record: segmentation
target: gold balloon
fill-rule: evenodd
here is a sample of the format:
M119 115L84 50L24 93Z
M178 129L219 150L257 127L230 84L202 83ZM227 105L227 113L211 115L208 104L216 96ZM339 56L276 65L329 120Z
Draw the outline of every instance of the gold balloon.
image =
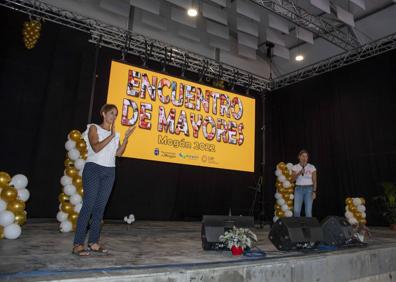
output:
M362 218L362 219L359 220L359 223L362 224L366 225L367 224L367 220Z
M59 202L63 204L64 203L69 201L70 197L64 193L62 192L63 193L59 194L58 198Z
M281 189L282 187L282 183L280 182L276 182L276 185L275 185L277 189Z
M17 199L17 200L12 201L7 204L7 210L12 211L14 213L19 212L23 212L25 208L25 203L22 201Z
M65 171L66 175L67 175L73 178L74 177L78 175L78 170L73 167L69 167L65 169Z
M3 239L4 237L4 228L1 224L0 226L0 239Z
M348 206L353 204L353 202L352 198L348 197L348 199L347 197L345 201L346 205L348 205Z
M74 175L72 182L75 187L82 187L82 177L80 175L76 175L75 177Z
M15 212L15 223L19 224L17 225L22 225L26 223L27 215L28 214L24 211L19 211Z
M354 214L354 216L358 221L362 219L362 214L360 212L356 211Z
M280 211L281 210L281 206L277 204L275 204L274 207L275 211Z
M5 188L4 187L4 185L8 185L8 184L11 180L11 176L7 173L2 171L1 173L0 171L0 185L2 185L1 187Z
M275 213L277 217L283 217L284 216L284 212L281 210L277 211Z
M287 193L288 189L287 188L283 188L283 187L279 189L279 193L283 194Z
M74 141L76 142L80 140L81 138L81 133L77 130L72 130L69 134L69 138Z
M69 221L73 224L76 224L78 219L79 214L78 214L74 212L73 213L69 213L68 217Z
M351 206L348 206L350 212L351 211L353 213L355 213L357 211L357 207L353 205L349 205Z
M286 202L288 206L293 206L294 204L293 200L287 200Z
M81 153L86 151L87 147L87 145L85 141L83 140L85 139L81 139L76 142L76 147Z
M287 165L283 162L279 162L281 163L278 163L277 168L283 171L286 166Z
M17 196L17 189L13 188L15 187L10 187L3 188L1 192L1 198L7 202L11 202L15 200L16 200Z
M61 204L61 210L66 213L71 214L73 211L74 213L73 206L71 203L65 202Z
M83 197L84 191L83 187L77 187L77 191L80 196Z
M66 168L69 167L74 167L74 162L68 158L66 158L64 162L64 164Z
M362 206L363 205L367 204L366 203L365 199L364 198L360 198Z

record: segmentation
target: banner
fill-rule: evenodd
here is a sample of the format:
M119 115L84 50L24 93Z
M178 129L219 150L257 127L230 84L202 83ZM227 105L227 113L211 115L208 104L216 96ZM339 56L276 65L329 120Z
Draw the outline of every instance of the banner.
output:
M115 104L118 108L119 112L116 123L116 130L120 132L122 137L128 126L137 126L130 140L124 155L126 157L174 163L254 172L255 107L254 99L171 76L130 65L113 61L111 67L107 103Z

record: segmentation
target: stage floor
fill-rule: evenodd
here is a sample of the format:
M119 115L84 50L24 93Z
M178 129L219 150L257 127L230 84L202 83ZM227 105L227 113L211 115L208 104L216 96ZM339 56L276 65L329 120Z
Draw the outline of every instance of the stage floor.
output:
M0 240L0 280L38 281L55 279L59 280L67 278L77 281L94 276L98 277L109 276L104 281L110 281L114 275L145 275L149 273L158 273L166 269L167 273L184 269L211 268L238 265L284 262L290 260L340 253L361 252L392 247L396 249L396 233L386 228L371 228L373 237L369 241L368 247L321 253L281 252L276 250L267 238L269 226L254 230L259 239L257 246L268 254L264 259L242 257L234 257L227 251L205 251L201 249L200 222L167 222L139 221L131 225L115 221L106 221L103 228L101 241L111 252L107 255L92 254L88 257L80 258L71 254L73 233L58 233L58 224L54 222L48 222L32 221L23 227L23 232L20 238L16 240ZM128 281L144 281L135 277ZM396 260L391 262L396 267ZM248 281L244 279L234 281Z

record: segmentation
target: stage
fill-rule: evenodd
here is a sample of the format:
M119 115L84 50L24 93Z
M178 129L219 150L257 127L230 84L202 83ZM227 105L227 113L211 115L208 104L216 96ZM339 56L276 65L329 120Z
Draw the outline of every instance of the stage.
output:
M0 240L0 280L25 281L43 281L68 279L68 281L352 281L395 281L396 273L396 239L395 232L384 228L372 228L372 236L367 247L346 249L329 252L278 252L267 239L269 226L254 230L259 239L257 246L268 253L266 258L233 257L228 251L203 251L201 247L200 222L137 222L128 227L127 224L115 221L106 221L102 233L102 241L111 252L107 255L97 255L93 254L89 257L80 258L71 254L73 233L61 233L57 231L58 224L54 222L34 220L24 226L22 236L16 240Z

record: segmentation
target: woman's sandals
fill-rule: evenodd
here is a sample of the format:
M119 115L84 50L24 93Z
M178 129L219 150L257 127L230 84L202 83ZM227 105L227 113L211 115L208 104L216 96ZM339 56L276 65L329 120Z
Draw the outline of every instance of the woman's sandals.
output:
M93 244L88 244L88 250L91 252L104 254L108 254L108 250L102 247L99 244L95 243L91 243Z
M82 257L85 256L89 256L90 254L90 252L85 249L83 245L76 245L73 247L72 254L74 255Z

